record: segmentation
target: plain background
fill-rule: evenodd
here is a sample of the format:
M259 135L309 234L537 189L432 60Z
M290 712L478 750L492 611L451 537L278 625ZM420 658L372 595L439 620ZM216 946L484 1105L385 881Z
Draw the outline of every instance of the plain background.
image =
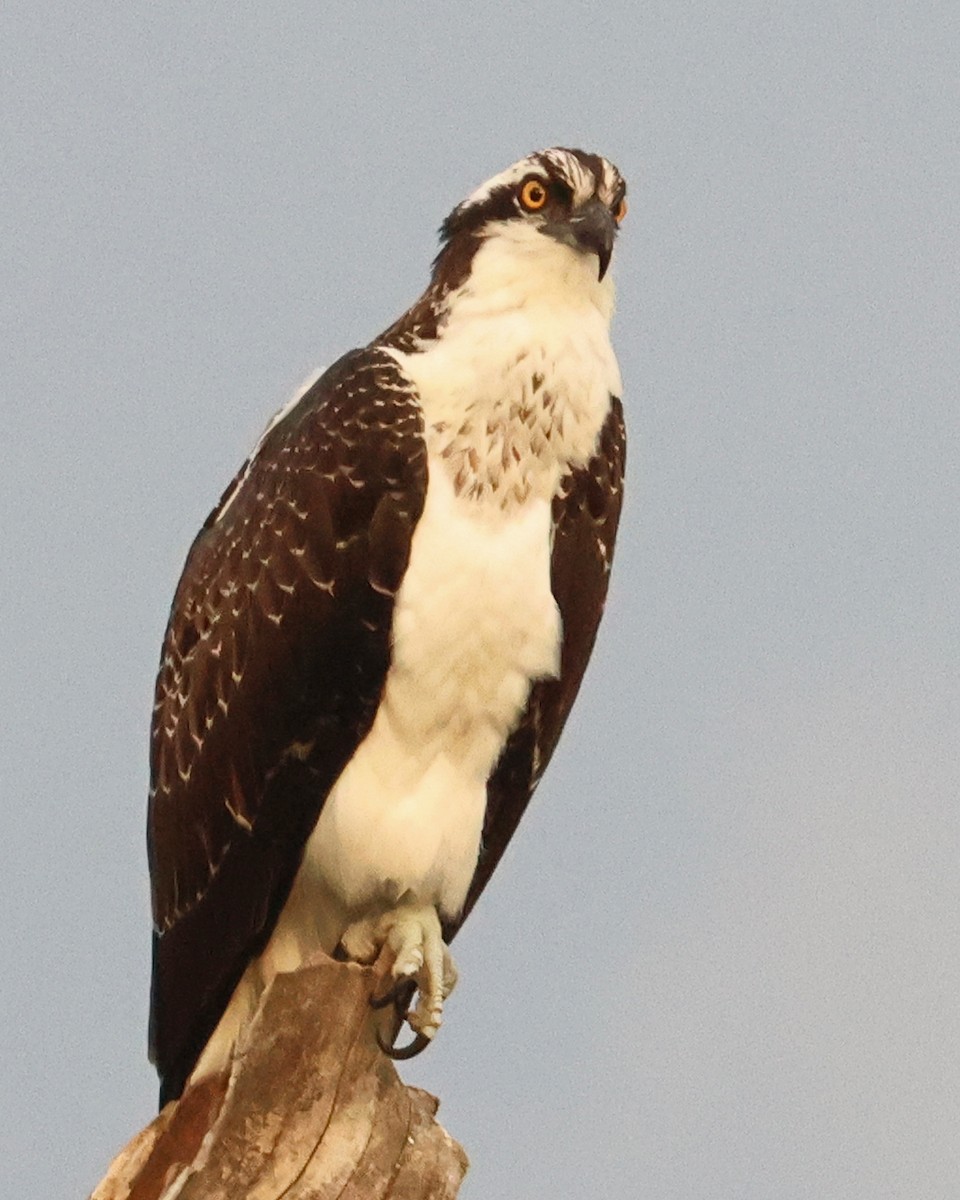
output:
M960 20L956 1L545 3L24 3L8 0L0 15L2 442L0 446L0 810L1 1194L45 1199L83 1195L155 1107L155 1077L145 1058L149 917L143 829L152 682L168 607L188 543L267 419L308 372L383 329L423 288L440 220L474 186L535 147L576 144L612 157L629 179L631 208L614 261L620 300L615 330L630 426L629 487L609 611L581 699L533 809L457 947L461 981L438 1044L405 1074L442 1097L441 1117L473 1158L464 1200L611 1197L663 1200L950 1200L960 1193L958 687Z

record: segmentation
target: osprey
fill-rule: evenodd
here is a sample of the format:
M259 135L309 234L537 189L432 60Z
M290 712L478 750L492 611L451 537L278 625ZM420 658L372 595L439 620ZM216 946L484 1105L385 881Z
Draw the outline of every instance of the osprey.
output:
M152 727L148 844L154 925L149 1049L161 1078L161 1103L180 1094L187 1082L224 1069L269 980L323 950L369 963L387 948L397 1004L419 997L406 1018L416 1037L397 1058L421 1048L435 1033L456 975L447 947L492 874L555 748L584 672L602 612L621 503L625 443L619 372L609 339L614 289L607 269L625 206L625 183L611 162L583 151L555 148L525 158L477 189L445 220L429 286L408 311L367 346L347 353L276 415L194 541L176 592L162 650Z

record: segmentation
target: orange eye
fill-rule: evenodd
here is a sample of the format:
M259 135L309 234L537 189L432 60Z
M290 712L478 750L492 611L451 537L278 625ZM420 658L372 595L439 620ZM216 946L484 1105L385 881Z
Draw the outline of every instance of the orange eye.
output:
M622 198L614 213L614 219L618 225L622 222L626 215L628 210L626 199Z
M538 211L544 207L548 198L548 193L544 184L538 179L528 179L523 185L520 192L520 200L523 207L529 211Z

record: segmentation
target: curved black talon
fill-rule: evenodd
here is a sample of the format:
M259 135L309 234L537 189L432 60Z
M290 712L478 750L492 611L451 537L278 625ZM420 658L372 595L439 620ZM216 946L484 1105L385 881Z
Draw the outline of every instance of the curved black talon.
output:
M412 1042L404 1047L397 1047L389 1045L382 1040L378 1030L376 1036L377 1043L384 1054L394 1061L411 1059L421 1053L431 1043L432 1039L421 1033L416 1034Z

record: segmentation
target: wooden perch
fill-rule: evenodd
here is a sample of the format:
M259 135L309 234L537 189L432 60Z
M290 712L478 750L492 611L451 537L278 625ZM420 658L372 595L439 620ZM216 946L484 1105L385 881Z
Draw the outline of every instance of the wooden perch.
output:
M171 1103L119 1153L90 1200L378 1200L446 1200L456 1196L468 1165L464 1152L434 1119L438 1101L427 1093L403 1085L390 1061L376 1044L376 1016L368 1002L382 982L379 970L322 958L293 973L278 976L266 993L237 1050L230 1074L205 1080Z

